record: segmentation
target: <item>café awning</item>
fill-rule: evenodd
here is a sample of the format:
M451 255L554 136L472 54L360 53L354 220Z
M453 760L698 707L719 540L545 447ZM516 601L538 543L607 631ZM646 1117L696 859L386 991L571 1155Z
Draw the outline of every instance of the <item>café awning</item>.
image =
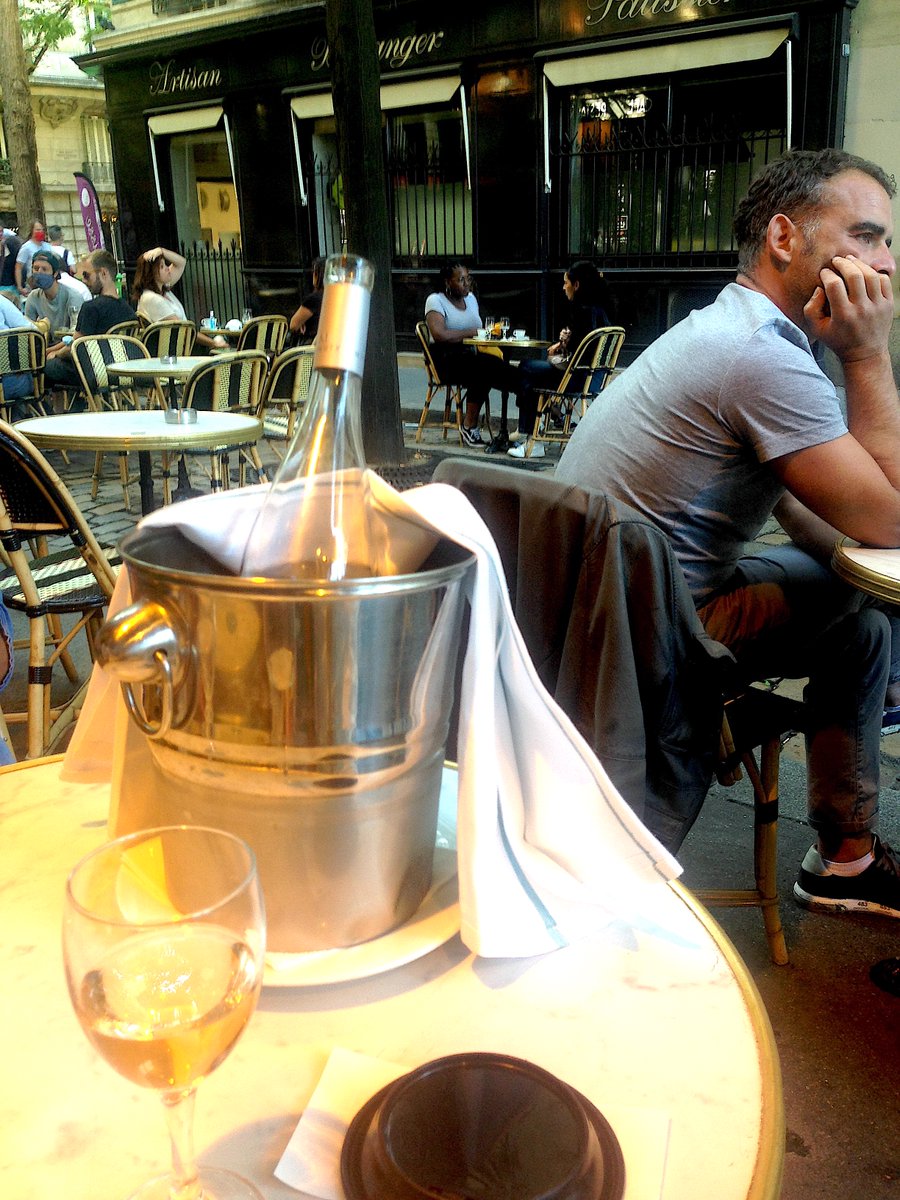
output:
M789 26L776 26L722 36L654 42L637 47L548 59L543 64L543 154L545 191L551 191L549 135L549 87L572 87L600 84L619 79L643 79L653 75L668 74L766 58L773 54L782 44L786 44L786 145L792 145L792 64Z
M165 207L162 195L156 147L156 137L171 136L214 129L223 123L232 178L235 179L233 148L229 121L222 105L210 105L202 107L154 114L147 117L147 123L150 141L151 159L159 211L163 212Z
M468 185L471 190L471 172L469 134L465 91L458 73L397 81L382 85L380 89L380 105L383 112L401 109L447 104L459 93ZM300 94L291 97L290 104L293 117L293 143L301 202L306 205L308 201L308 194L302 168L297 121L333 116L334 110L331 90Z

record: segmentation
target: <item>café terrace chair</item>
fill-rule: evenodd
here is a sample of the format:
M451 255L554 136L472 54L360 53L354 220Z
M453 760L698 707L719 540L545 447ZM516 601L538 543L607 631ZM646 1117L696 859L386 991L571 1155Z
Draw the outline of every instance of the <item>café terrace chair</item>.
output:
M146 347L150 358L173 356L178 357L186 357L192 354L197 334L195 325L190 320L157 321L147 326L137 335Z
M606 385L610 379L625 337L625 330L617 325L599 328L588 333L573 353L557 388L537 390L538 402L533 430L527 439L525 457L530 457L536 442L566 445L573 430L571 423L577 409L579 418L583 416L589 404ZM554 421L562 421L558 428Z
M47 341L43 333L34 329L24 328L0 331L0 415L5 421L10 419L13 404L23 402L6 398L3 387L3 377L10 375L29 376L31 381L31 394L24 398L24 403L30 415L37 416L47 415L45 408L45 381L44 370L46 361Z
M269 359L261 349L217 355L194 369L185 382L181 407L258 416ZM255 443L238 441L220 446L207 451L188 451L184 454L209 455L209 477L212 491L229 485L229 455L238 453L240 487L245 483L245 463L249 462L257 474L260 482L267 482L267 476Z
M444 405L441 425L443 432L442 436L446 441L448 430L455 430L460 441L464 398L462 387L458 384L444 381L441 377L432 353L430 334L426 322L421 321L416 324L416 334L422 350L427 378L427 390L415 437L415 442L421 442L432 400L439 392L444 391ZM455 419L451 416L455 404Z
M81 382L81 394L89 411L132 409L140 407L136 381L131 377L111 376L106 369L112 363L123 363L151 357L141 341L132 337L104 334L80 337L71 344L72 358ZM131 511L129 487L133 481L128 472L127 452L118 452L120 478L126 510ZM103 453L98 451L95 456L92 483L92 499L96 499L99 489L102 471ZM149 407L164 407L158 383L146 384Z
M270 359L275 357L281 353L286 343L289 328L287 318L282 315L271 315L253 318L245 323L242 327L236 347L238 351L260 350L266 352Z
M314 346L293 347L281 353L271 366L264 388L258 415L263 424L263 436L278 456L282 457L293 436L295 425L300 411L307 398L312 374Z
M141 322L136 316L134 319L129 319L121 321L109 328L106 332L110 335L119 336L140 337Z
M10 424L0 421L0 542L7 565L0 564L0 593L8 609L24 613L28 619L28 665L27 706L23 712L5 712L7 723L27 723L27 757L43 756L79 711L83 687L64 705L53 705L51 694L53 667L60 662L73 685L80 681L68 647L83 630L93 661L96 635L115 584L114 555L100 547L74 500L43 455Z
M676 853L701 807L714 772L724 786L736 782L743 767L753 791L753 887L696 891L698 899L713 906L759 906L771 957L780 966L789 961L781 924L776 879L779 766L781 748L791 734L804 730L803 703L741 680L727 650L703 634L678 563L664 534L640 515L600 493L565 485L545 476L466 458L448 458L438 464L433 479L455 485L465 494L490 529L502 559L515 616L541 680L592 747L621 793L666 846ZM690 747L684 779L674 779L653 736L648 714L664 712L672 699L690 698ZM601 692L619 664L617 640L634 636L647 639L620 661L635 672L642 699L639 713L627 711L620 693L612 702ZM607 586L601 539L587 527L592 503L614 506L616 517L612 524L618 573ZM664 636L659 615L667 622L677 618L690 635L691 661L656 663L656 639ZM552 534L555 571L544 571L531 546ZM591 600L603 590L598 612L578 607L578 582L589 580ZM604 605L605 596L623 597L630 619ZM636 753L632 740L643 744L643 754Z

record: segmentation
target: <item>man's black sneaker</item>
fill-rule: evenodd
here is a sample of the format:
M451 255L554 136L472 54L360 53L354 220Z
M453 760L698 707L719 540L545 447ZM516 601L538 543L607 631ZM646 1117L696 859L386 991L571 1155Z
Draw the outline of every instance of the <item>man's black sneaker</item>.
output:
M900 856L876 836L873 845L874 862L856 876L845 876L831 873L825 865L815 846L811 847L804 858L794 890L795 899L803 906L818 910L863 912L878 915L900 918Z
M460 428L463 444L471 448L483 448L484 444L482 439L480 430L477 426L470 429L462 425Z

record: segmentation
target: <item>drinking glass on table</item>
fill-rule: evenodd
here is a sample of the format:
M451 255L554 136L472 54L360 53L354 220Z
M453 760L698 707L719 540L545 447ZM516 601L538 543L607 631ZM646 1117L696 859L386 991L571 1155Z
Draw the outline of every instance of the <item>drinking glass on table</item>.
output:
M491 316L484 317L484 327L487 332L488 339L489 338L493 337L494 332L495 318Z
M253 1184L228 1171L196 1168L193 1147L193 1110L196 1087L230 1052L255 1008L262 982L265 939L264 905L253 853L243 841L225 832L207 828L167 827L138 832L108 843L82 859L69 876L64 904L63 949L67 981L75 1012L88 1039L111 1066L133 1083L158 1090L163 1102L172 1144L172 1174L149 1181L130 1200L264 1200Z
M508 316L503 316L499 317L500 335L501 339L506 339L508 334L510 324L510 320Z

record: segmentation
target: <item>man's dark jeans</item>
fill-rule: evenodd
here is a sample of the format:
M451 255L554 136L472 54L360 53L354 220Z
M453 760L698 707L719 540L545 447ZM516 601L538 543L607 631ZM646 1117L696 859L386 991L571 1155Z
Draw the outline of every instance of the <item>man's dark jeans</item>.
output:
M739 560L731 585L698 609L702 621L710 635L730 648L750 680L779 676L809 679L803 695L807 706L808 819L827 847L842 837L856 836L876 828L878 815L881 724L887 681L900 679L900 635L892 641L890 620L863 594L843 583L827 568L796 547L788 544Z

